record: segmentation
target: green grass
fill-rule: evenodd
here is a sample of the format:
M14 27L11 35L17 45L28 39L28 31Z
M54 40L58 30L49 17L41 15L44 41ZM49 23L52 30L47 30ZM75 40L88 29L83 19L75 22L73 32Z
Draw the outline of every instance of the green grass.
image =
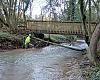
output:
M64 35L54 34L50 34L50 39L53 41L58 42L62 42L68 40L72 41L76 39L77 37L73 35ZM49 34L45 34L45 38L49 38Z

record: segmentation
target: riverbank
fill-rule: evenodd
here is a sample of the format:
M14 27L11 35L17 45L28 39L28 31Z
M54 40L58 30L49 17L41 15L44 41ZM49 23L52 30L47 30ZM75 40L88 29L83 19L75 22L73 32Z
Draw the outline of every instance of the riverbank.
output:
M62 42L66 43L67 41L67 43L73 41L74 40L74 36L68 36L53 34L49 34L35 33L31 32L32 36L31 37L31 44L33 45L30 45L30 49L32 47L37 48L44 47L49 45L48 41L56 43L64 43ZM28 35L29 32L25 33L15 34L11 34L8 32L6 32L0 31L0 51L3 51L16 49L20 49L24 48L24 43L25 39ZM38 40L35 38L33 37L35 37L45 40L45 41Z
M29 35L25 34L11 34L8 32L4 32L0 31L0 51L4 51L16 49L20 49L24 48L24 44L25 38ZM41 41L41 45L38 40L33 39L34 35L32 35L31 40L31 44L35 45L34 46L35 47L41 47L46 46L46 43L42 42ZM31 47L29 48L33 47L33 46L29 46Z
M100 80L100 64L98 62L98 65L93 65L86 56L85 56L81 62L80 64L80 68L82 73L82 77L86 80Z

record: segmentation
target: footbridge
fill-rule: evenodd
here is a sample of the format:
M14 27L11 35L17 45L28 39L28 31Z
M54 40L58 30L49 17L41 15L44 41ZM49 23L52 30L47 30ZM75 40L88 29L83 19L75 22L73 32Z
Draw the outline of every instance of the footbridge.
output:
M27 20L26 27L26 29L31 30L34 32L45 33L52 34L56 34L71 35L80 35L84 34L84 30L82 24L82 22L68 21L63 22L59 21L41 21L31 20ZM96 26L96 22L91 22L90 27L91 25L91 31L93 32ZM88 21L86 25L88 30L89 30L88 24L89 26Z

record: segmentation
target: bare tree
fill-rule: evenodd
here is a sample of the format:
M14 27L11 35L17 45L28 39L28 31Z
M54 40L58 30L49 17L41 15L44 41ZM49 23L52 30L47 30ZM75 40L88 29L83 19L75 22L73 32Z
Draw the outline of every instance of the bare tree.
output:
M0 15L0 21L5 25L10 28L11 31L15 32L17 29L18 27L17 24L18 26L19 16L22 9L24 21L26 19L25 14L25 13L27 10L29 5L32 0L0 0L0 13L3 15ZM18 2L20 3L17 3Z

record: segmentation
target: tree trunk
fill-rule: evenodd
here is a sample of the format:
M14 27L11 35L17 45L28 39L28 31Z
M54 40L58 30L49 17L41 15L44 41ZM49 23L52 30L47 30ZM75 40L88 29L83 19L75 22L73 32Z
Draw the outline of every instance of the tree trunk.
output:
M84 30L85 40L88 45L89 45L89 38L88 31L86 25L86 16L84 12L85 8L84 10L84 0L80 0L80 7L82 19L83 26Z
M88 30L89 37L89 41L91 37L91 24L90 26L91 20L91 0L89 0L89 17L88 26L89 32Z
M100 38L100 23L99 23L96 28L91 38L90 43L89 49L90 47L89 51L90 49L89 53L91 57L91 61L94 63L98 63L97 54L97 45Z

